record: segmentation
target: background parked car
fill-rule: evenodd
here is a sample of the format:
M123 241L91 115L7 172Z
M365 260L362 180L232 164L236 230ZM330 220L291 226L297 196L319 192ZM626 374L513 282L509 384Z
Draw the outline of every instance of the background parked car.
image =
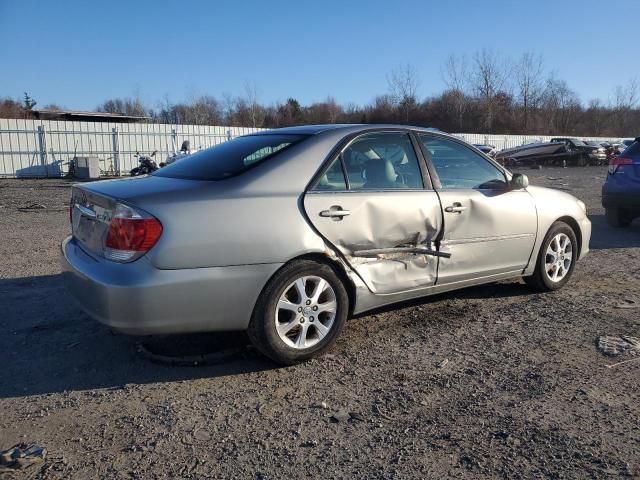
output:
M602 204L605 208L605 212L608 223L615 227L626 227L636 218L640 216L640 136L626 148L622 154L614 157L610 160L608 174L602 189Z
M486 144L474 144L474 146L484 153L488 155L494 159L497 152L497 151L496 147L492 145Z
M629 139L625 139L618 142L611 143L614 150L614 154L617 155L621 154L623 151L633 143L633 140Z
M595 165L605 165L608 160L608 147L605 146L603 142L595 141L584 140L583 142L587 145L594 147L597 149L594 154L591 154L590 160L590 164Z
M585 166L589 164L596 164L600 161L598 149L602 148L589 145L577 138L569 137L557 137L551 139L551 142L562 143L566 146L566 154L561 158L564 160L570 165L581 166ZM604 161L606 158L606 154L602 156Z

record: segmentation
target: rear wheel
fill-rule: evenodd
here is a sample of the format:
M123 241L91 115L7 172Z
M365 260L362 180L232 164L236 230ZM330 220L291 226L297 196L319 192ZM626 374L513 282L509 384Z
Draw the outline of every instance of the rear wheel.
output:
M348 310L348 295L341 280L330 266L317 262L306 260L292 262L281 269L268 283L257 302L248 330L249 337L256 348L277 363L289 365L301 362L322 354L332 346L340 333L346 321Z
M555 222L549 230L541 246L533 276L523 278L528 285L542 291L551 291L560 289L567 283L573 272L578 256L578 243L574 232L569 225L563 222Z
M618 228L621 227L625 227L629 226L632 220L630 216L623 210L619 208L606 208L605 211L605 215L607 222L610 226Z

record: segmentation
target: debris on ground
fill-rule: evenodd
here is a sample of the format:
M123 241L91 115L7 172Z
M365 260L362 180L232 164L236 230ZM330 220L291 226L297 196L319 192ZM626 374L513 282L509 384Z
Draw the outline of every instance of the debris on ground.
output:
M351 417L348 411L344 409L341 409L334 413L331 417L332 420L339 423L340 422L344 422L348 421Z
M45 209L47 208L46 205L41 204L37 203L29 203L23 207L20 208L25 209Z
M195 366L214 365L228 362L238 358L247 351L247 339L243 334L236 332L219 332L214 335L183 335L178 339L162 336L146 338L144 342L136 344L135 349L139 355L155 363L173 366Z
M44 462L47 452L46 448L33 444L29 445L24 443L20 443L8 449L0 452L0 474L4 470L22 470L34 464Z
M54 211L68 211L68 206L60 207L52 207L50 208L43 204L31 202L25 205L17 207L17 210L24 212L32 212L45 211L49 212Z
M611 356L617 356L625 354L632 354L634 355L640 353L640 339L635 337L627 336L602 336L598 338L598 348L604 355Z
M640 308L640 303L639 303L634 299L626 298L623 303L622 303L615 305L615 308L620 309L629 309Z

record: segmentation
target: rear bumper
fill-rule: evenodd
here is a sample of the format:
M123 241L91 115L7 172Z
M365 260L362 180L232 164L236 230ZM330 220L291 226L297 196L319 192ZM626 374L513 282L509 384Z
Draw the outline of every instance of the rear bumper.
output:
M71 294L89 316L106 325L127 334L140 335L232 330L242 330L247 328L255 303L264 285L281 264L266 264L170 270L158 270L144 257L132 263L122 264L98 259L86 254L70 236L61 244L61 260L65 282Z
M640 211L640 190L636 193L628 193L606 192L603 189L602 198L602 204L604 208L623 208Z

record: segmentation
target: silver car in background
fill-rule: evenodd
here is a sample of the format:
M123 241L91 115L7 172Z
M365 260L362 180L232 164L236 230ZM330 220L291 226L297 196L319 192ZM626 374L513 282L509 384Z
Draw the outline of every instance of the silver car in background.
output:
M144 177L74 185L71 202L72 235L61 244L64 275L70 291L90 317L128 334L159 334L246 329L257 348L278 363L293 364L322 353L332 345L350 315L400 301L494 281L520 277L539 290L557 290L569 280L577 261L588 252L591 227L583 202L563 192L528 185L525 175L510 173L480 151L452 136L424 128L376 125L323 125L277 129L241 137L194 154Z

